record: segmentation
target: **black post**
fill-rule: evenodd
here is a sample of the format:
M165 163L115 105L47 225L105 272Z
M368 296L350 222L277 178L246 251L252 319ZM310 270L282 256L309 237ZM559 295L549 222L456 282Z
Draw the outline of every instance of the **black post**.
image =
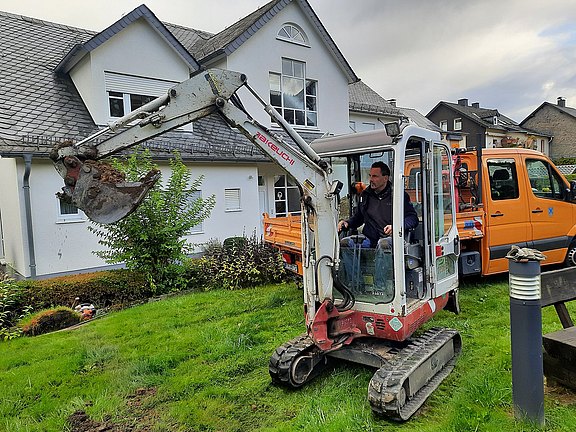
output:
M512 367L512 383L514 414L516 419L526 420L540 426L544 426L544 393L542 347L542 319L540 299L540 264L538 260L517 261L509 260L510 310Z

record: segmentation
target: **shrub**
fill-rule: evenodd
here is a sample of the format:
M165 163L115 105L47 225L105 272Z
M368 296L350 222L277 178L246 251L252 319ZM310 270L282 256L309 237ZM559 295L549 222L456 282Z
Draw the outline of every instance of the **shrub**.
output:
M17 284L24 289L25 303L31 305L37 310L49 308L58 305L72 305L77 297L84 303L92 303L98 308L126 304L145 299L153 295L144 276L137 272L121 269L119 270L108 271L59 277L44 280L22 281Z
M40 311L21 320L18 325L21 329L23 334L30 336L35 336L66 328L79 323L81 320L81 314L67 307L58 307L56 308Z
M16 322L26 314L31 308L24 305L25 290L21 287L17 285L15 281L6 275L2 275L0 281L0 340L6 340L15 338L20 336L20 330L15 326Z
M94 253L109 263L125 263L127 268L140 271L144 274L153 292L159 294L180 290L187 285L181 263L186 259L188 246L184 237L188 234L193 227L199 224L208 217L215 203L214 195L207 198L197 197L197 191L201 189L202 176L191 182L191 173L183 163L179 155L175 153L175 158L170 160L171 175L163 188L161 180L156 183L136 210L125 218L109 225L98 224L88 228L99 237L99 243L107 249ZM126 173L127 180L135 181L152 168L156 168L152 161L149 151L132 153L123 165L117 162L114 166Z
M214 240L206 244L203 257L197 260L193 260L188 266L188 278L192 286L196 287L204 285L207 289L216 288L235 289L250 286L281 281L285 276L285 271L280 253L253 234L251 237L235 237L225 240L223 245Z

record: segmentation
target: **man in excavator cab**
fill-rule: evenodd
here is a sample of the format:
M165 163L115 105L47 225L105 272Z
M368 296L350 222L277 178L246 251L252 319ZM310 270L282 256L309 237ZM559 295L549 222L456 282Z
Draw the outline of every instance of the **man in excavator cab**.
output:
M360 193L358 206L354 215L350 219L340 221L338 225L338 231L355 230L363 226L361 234L350 235L341 239L341 271L337 276L346 286L358 289L360 284L365 286L372 281L369 277L365 282L362 277L365 273L363 268L373 255L364 249L375 249L374 256L374 271L373 290L382 292L385 298L393 297L393 291L390 285L392 278L392 260L390 256L392 249L392 183L390 179L390 167L382 161L377 161L371 165L369 175L369 186ZM417 214L410 200L409 194L404 192L404 232L409 233L417 227L419 222Z

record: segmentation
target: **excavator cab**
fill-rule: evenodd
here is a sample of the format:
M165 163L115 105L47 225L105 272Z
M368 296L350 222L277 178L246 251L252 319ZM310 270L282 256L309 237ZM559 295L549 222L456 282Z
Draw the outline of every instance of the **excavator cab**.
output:
M357 184L369 184L368 174L373 163L382 161L391 168L390 181L393 187L394 206L393 236L379 240L377 245L370 245L370 241L362 234L362 226L356 231L348 233L340 240L340 267L337 274L339 281L350 289L357 302L379 305L390 305L382 308L382 313L389 313L393 310L410 310L435 297L452 291L457 284L457 269L458 241L455 218L454 199L454 189L446 176L450 176L450 149L442 143L431 143L415 136L402 146L393 144L376 146L368 151L362 141L352 142L344 147L339 155L331 150L330 160L335 176L345 185L340 202L340 219L347 219L359 210L361 189L357 188ZM404 231L404 194L409 196L411 204L418 217L418 226L408 231ZM372 135L380 135L384 132L366 133L365 139L369 140ZM429 283L436 280L440 277L437 283Z

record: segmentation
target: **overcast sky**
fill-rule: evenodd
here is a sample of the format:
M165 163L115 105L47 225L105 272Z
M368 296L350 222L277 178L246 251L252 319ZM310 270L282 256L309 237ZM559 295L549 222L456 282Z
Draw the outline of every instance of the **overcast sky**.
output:
M556 103L558 96L566 98L567 106L576 107L576 0L308 0L353 69L362 80L386 99L396 98L399 106L415 108L425 115L440 101L456 102L459 98L468 98L470 103L479 102L481 107L493 108L519 122L545 101ZM0 0L0 10L97 31L102 30L144 2L160 20L211 32L218 32L263 5L266 0Z

